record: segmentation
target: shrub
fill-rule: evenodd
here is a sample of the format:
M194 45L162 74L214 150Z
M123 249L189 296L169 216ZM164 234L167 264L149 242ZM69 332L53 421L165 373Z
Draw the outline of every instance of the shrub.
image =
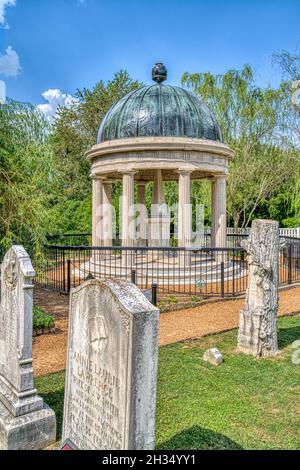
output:
M176 303L174 304L178 303L178 300L175 295L169 295L167 298L167 303L173 304Z
M191 302L197 302L201 301L201 297L196 295L192 295L191 298Z
M33 328L34 330L41 329L50 328L54 326L54 317L51 315L47 313L42 309L38 307L34 307L33 310Z

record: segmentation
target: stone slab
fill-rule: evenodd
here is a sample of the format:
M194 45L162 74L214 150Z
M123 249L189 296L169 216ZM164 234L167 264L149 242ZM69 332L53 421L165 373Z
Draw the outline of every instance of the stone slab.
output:
M38 396L34 384L32 361L33 284L35 273L28 255L22 246L14 245L5 255L1 267L0 335L0 449L14 450L19 449L40 449L55 441L55 413L44 404L42 398Z
M205 361L215 366L217 366L223 363L223 357L220 351L216 348L210 348L204 352L203 359Z
M145 297L135 285L124 281L109 280L105 281L91 280L70 292L70 315L63 434L63 440L70 439L80 449L124 450L129 449L154 449L156 395L159 311Z

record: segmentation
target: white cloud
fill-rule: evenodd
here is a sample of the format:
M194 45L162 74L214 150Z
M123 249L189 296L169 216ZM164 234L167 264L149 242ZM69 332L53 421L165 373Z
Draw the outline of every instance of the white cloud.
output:
M0 75L9 76L13 76L13 77L17 76L21 69L19 58L18 54L13 50L11 46L10 45L2 56L0 53Z
M37 108L44 113L45 117L51 122L55 116L59 106L69 107L73 104L79 101L71 95L62 93L59 89L50 89L41 94L48 103L38 105Z
M12 6L11 7L16 5L16 0L0 0L0 25L5 28L9 28L8 27L5 17L5 9L10 6Z

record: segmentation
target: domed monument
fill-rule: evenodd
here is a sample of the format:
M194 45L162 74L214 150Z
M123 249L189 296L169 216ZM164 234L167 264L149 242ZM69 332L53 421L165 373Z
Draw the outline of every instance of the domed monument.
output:
M161 84L167 77L165 66L157 63L152 72L153 79L158 83L141 88L130 93L117 102L107 113L100 126L97 143L118 139L144 137L178 137L222 141L220 128L214 116L207 106L194 94L180 87Z
M191 248L192 228L190 197L191 180L210 179L212 187L212 247L226 247L226 177L229 163L234 155L233 151L222 142L221 130L212 112L199 97L183 88L166 84L167 70L163 64L157 62L152 69L153 84L130 92L111 107L100 125L97 142L86 154L91 166L91 172L93 180L93 246L112 246L112 214L110 208L112 182L122 181L122 214L120 231L123 246L145 245L152 246L167 246L170 238L169 219L164 193L164 181L178 181L179 188L178 215L178 247ZM132 209L134 202L134 185L137 185L137 207L145 207L145 187L148 182L153 182L151 218L144 210L137 228L133 221L136 214ZM107 211L99 210L99 207L107 207Z

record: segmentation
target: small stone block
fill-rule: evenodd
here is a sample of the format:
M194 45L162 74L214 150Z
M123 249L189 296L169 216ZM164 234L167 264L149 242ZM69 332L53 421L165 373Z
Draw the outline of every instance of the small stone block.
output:
M204 352L203 359L205 361L215 366L217 366L223 363L223 357L220 351L216 348L210 348Z

